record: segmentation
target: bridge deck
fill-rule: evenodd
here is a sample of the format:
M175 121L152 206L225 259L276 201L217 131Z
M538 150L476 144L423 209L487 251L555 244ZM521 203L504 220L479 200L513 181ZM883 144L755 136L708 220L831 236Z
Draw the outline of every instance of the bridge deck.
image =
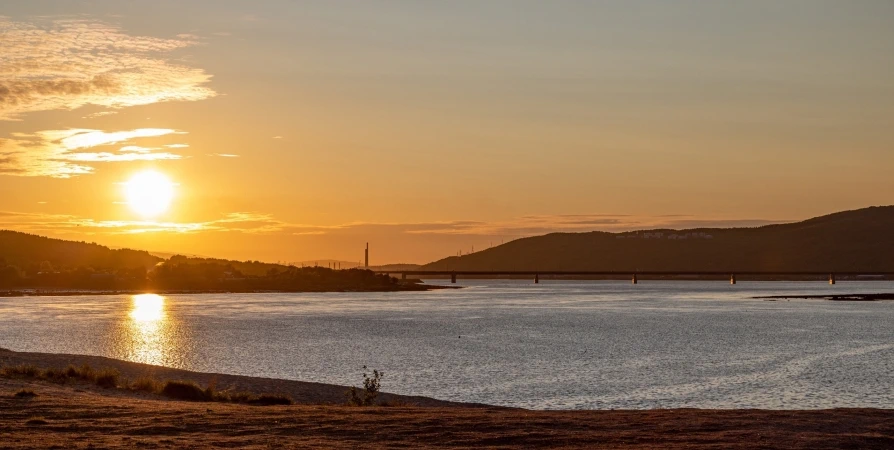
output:
M486 271L464 270L376 270L375 273L405 275L460 275L491 276L497 275L506 276L511 276L515 275L522 276L548 275L553 276L627 276L631 275L652 276L727 276L731 275L750 276L827 276L831 274L838 276L894 276L894 272L862 271L731 271L727 270L721 271L579 271L553 271L549 270L535 271Z
M379 274L401 275L404 280L408 275L415 276L449 276L452 283L456 283L458 276L471 276L479 279L490 277L533 277L535 283L539 283L541 276L569 276L582 277L586 276L608 278L630 277L633 284L637 284L641 277L684 277L688 276L711 277L729 277L731 284L736 284L739 277L787 278L822 277L828 276L829 284L836 284L837 277L877 277L883 279L894 277L894 272L852 271L837 272L833 271L668 271L552 271L548 270L540 271L485 271L463 270L399 270L395 271L374 271Z

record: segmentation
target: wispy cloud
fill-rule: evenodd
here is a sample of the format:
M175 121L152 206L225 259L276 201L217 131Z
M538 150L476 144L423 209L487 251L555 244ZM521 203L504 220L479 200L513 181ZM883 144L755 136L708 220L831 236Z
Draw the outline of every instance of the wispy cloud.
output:
M24 113L53 110L71 110L89 104L112 108L118 108L169 101L192 101L206 99L217 94L206 86L212 76L201 69L176 64L165 58L169 52L197 44L193 35L182 35L174 39L166 39L128 35L115 26L91 20L46 20L34 23L16 22L0 16L0 96L0 120L18 120ZM97 117L107 113L94 113L87 117Z
M0 139L0 174L23 176L45 176L59 178L66 178L91 173L94 169L88 163L163 160L182 159L181 155L168 152L156 152L157 148L132 145L125 145L116 152L106 151L84 151L88 149L128 142L135 139L155 138L175 134L184 134L172 129L145 128L132 130L111 132L87 129L47 130L31 134L13 133L14 139Z
M146 153L160 149L157 147L144 147L133 145L126 145L128 146L121 147L118 151L125 152L129 152Z
M208 154L208 156L213 156L229 158L236 158L240 156L241 155L222 153L214 153L212 154Z
M329 225L296 224L279 220L269 214L253 212L236 212L227 214L217 219L197 222L164 222L142 221L97 220L65 215L30 213L0 212L0 228L7 227L34 232L109 234L232 232L255 234L304 236L323 235L346 236L391 236L398 239L401 235L429 236L433 239L454 238L463 236L479 238L483 237L512 239L556 232L576 232L605 231L620 232L647 229L664 228L679 229L709 227L750 227L782 222L777 221L750 219L724 219L680 220L664 217L640 217L620 215L617 220L601 215L592 216L608 219L596 224L585 224L580 220L569 221L570 218L587 216L530 216L499 222L465 221L405 223L373 223L363 222Z
M82 118L91 119L106 116L113 115L117 114L117 111L100 111L102 112L97 112L89 114Z

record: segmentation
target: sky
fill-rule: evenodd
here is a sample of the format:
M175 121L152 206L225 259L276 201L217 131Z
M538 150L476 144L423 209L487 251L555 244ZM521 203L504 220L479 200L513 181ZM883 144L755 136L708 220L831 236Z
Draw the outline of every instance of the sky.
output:
M755 225L804 219L837 211L894 203L894 3L887 1L563 1L491 0L237 1L233 0L155 1L0 0L0 228L121 247L239 259L291 262L317 259L362 260L365 242L370 242L370 264L421 263L543 233ZM160 175L165 182L139 187L146 173Z

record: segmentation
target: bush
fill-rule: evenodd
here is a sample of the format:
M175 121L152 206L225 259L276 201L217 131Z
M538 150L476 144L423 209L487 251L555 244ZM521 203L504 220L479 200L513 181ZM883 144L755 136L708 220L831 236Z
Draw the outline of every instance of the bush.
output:
M168 397L181 400L192 401L210 401L212 399L206 392L193 382L189 381L168 381L162 389L161 394Z
M94 369L90 366L85 364L81 366L81 368L76 370L76 376L86 381L93 382L96 380L96 373Z
M364 372L362 375L364 380L363 385L362 397L358 394L359 390L355 387L351 387L346 394L348 398L348 404L352 406L370 406L374 405L380 391L381 383L381 379L385 373L374 369L371 376ZM363 366L363 370L367 370L367 366Z
M42 417L31 417L30 419L26 421L26 425L46 425L50 423Z
M119 371L112 369L104 369L94 374L94 379L97 386L108 389L109 388L116 388L118 384L119 378Z
M68 377L64 371L60 369L51 368L44 371L42 377L50 381L58 383L64 383L67 381Z
M234 392L229 394L229 401L236 403L248 403L254 399L254 397L252 394L245 392Z
M70 365L63 371L66 376L70 378L75 378L79 377L79 370L75 367L72 365Z
M157 393L161 393L163 389L162 383L152 378L148 377L140 377L129 386L131 390L141 391L155 394Z
M294 404L293 400L287 396L277 395L272 395L266 394L250 400L247 402L252 405L268 406L277 405L290 405Z
M0 375L7 377L20 376L32 378L38 377L41 373L40 369L32 365L23 364L18 366L5 367L0 370Z
M33 390L23 389L14 394L15 397L20 398L32 398L37 396L37 395Z

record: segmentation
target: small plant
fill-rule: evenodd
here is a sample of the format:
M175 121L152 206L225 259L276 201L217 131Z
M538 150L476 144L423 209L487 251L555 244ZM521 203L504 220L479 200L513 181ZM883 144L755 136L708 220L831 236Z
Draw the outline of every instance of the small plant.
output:
M32 398L37 396L37 394L32 390L26 389L22 389L14 394L15 397L20 398Z
M362 375L364 380L363 385L362 398L359 393L359 389L352 386L346 394L348 398L348 404L352 406L370 406L374 405L380 391L381 383L381 379L385 373L374 369L371 376L365 372ZM364 371L368 370L367 366L363 366Z
M75 378L79 377L79 371L75 366L71 365L70 365L63 371L66 376L70 378Z
M97 386L107 389L112 388L116 388L118 384L119 378L119 371L112 369L104 369L99 371L94 374L94 380Z
M38 377L41 373L40 369L32 365L23 364L18 366L4 367L0 370L0 375L7 377L12 377L17 376L33 378Z
M133 390L146 392L156 394L161 393L163 388L163 384L157 380L153 378L147 377L141 377L137 379L137 380L130 384L130 389Z
M42 377L49 381L63 384L67 381L68 377L64 371L59 369L52 368L44 370Z
M76 372L76 376L86 381L93 382L96 380L96 373L94 369L90 366L84 363Z
M161 394L168 397L180 400L195 401L208 401L212 399L205 393L207 392L193 382L189 381L168 381L162 389Z
M231 392L228 397L230 402L239 403L247 403L251 402L254 398L252 394L245 392Z
M30 418L26 421L26 425L46 425L50 423L47 420L42 417L35 416Z

